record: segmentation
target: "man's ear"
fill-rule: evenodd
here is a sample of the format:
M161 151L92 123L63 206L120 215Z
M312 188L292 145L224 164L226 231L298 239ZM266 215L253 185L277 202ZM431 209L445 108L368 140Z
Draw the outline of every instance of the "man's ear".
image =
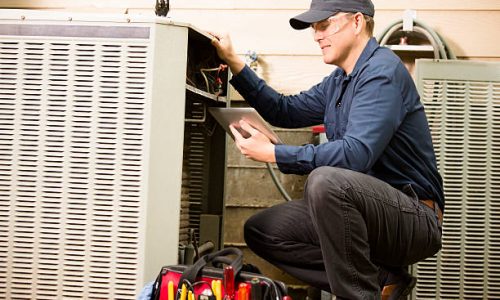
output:
M356 36L357 35L361 34L364 30L365 24L365 20L363 14L358 12L353 17L354 21L353 23Z

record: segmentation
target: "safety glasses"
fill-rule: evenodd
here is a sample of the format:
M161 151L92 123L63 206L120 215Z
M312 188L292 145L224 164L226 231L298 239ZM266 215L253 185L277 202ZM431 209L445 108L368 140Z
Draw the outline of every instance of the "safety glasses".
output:
M341 30L344 26L348 24L348 22L341 23L341 19L349 18L353 16L353 14L343 14L341 15L337 15L330 17L329 18L319 22L311 24L311 30L314 37L317 33L324 34L328 29L328 35L330 36L335 34Z

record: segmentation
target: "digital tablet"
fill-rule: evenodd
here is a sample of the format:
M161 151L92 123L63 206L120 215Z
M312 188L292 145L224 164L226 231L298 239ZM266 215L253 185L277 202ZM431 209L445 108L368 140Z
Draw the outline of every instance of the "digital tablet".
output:
M248 133L241 129L239 123L240 120L243 120L259 131L267 136L273 144L284 144L280 139L267 123L258 113L254 108L232 108L210 107L208 109L211 114L230 136L234 139L234 137L228 125L233 125L244 137L248 137Z

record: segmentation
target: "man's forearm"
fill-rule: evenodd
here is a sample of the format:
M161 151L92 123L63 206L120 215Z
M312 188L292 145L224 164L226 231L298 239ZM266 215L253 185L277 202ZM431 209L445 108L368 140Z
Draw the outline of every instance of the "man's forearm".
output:
M236 75L241 72L241 70L245 67L245 63L243 61L239 56L235 55L230 57L229 56L226 60L226 64L227 63L233 75Z

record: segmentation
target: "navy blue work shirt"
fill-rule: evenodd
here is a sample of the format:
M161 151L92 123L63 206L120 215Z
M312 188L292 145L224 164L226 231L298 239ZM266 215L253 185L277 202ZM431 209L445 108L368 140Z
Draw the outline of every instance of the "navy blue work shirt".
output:
M284 173L307 174L319 166L331 166L344 168L368 174L386 182L399 190L409 183L420 199L434 199L444 212L444 200L441 176L438 172L431 136L424 109L412 78L400 60L391 50L379 46L375 39L371 38L359 58L352 73L348 75L340 68L311 88L296 95L288 96L280 94L270 87L247 66L238 74L233 77L230 82L245 99L253 107L273 126L288 128L298 128L324 124L328 142L317 145L310 144L301 146L285 145L276 145L275 154L278 167Z

